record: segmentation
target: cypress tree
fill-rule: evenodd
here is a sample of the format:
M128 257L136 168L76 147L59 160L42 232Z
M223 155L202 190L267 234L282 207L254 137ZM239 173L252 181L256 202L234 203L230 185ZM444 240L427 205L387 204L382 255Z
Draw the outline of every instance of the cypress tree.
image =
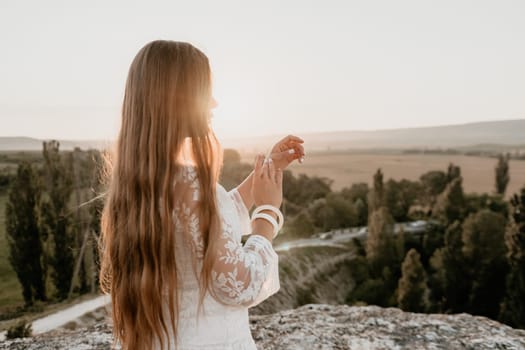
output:
M371 272L374 277L378 277L382 275L382 271L385 266L396 267L391 265L396 263L396 253L393 235L394 227L394 221L386 205L384 184L382 170L378 169L374 176L374 187L369 193L369 197L368 201L369 207L368 229L366 245L366 252L367 258Z
M510 179L509 170L509 156L507 155L500 154L498 158L498 162L495 168L495 186L497 194L504 195L508 184Z
M378 276L381 272L384 266L390 266L396 259L396 249L393 236L394 222L386 207L381 207L381 208L374 210L370 216L368 226L368 231L366 243L366 253L373 276Z
M9 248L9 260L22 287L24 300L27 306L33 304L34 300L46 301L45 280L41 260L43 252L41 237L38 222L38 204L41 192L32 167L29 163L23 162L18 167L17 174L10 188L9 197L6 208L6 230Z
M461 178L461 171L460 167L455 165L452 163L450 163L447 169L447 173L446 177L447 179L447 183L451 183L453 181L458 178Z
M397 299L399 307L405 311L418 312L424 312L428 306L428 296L429 292L426 283L427 280L426 273L421 263L419 254L416 250L412 248L408 252L402 264L402 275L398 283L398 294Z
M448 225L457 220L462 221L465 210L465 197L462 185L462 177L458 176L453 178L444 191L438 198L433 210L433 216L439 219L444 223Z
M467 312L492 318L497 318L499 311L499 305L504 295L505 276L507 272L507 264L505 258L504 236L506 223L505 217L489 210L485 209L471 215L464 221L462 229L463 253L466 259L466 264L469 268L469 276L472 284L467 305Z
M66 209L73 189L72 172L72 163L64 161L59 152L59 144L56 140L43 143L44 166L43 171L47 196L42 202L41 209L43 220L43 227L47 238L51 240L52 254L49 262L53 270L51 276L56 289L58 298L63 300L67 297L69 290L74 267L74 257L73 250L76 244L75 239L71 226L71 220Z
M460 221L456 221L448 226L445 235L445 246L436 250L431 259L431 265L436 272L434 277L436 278L441 290L432 290L443 299L437 301L439 305L439 309L444 312L451 313L463 312L467 303L470 289L470 279L468 273L467 265L463 254L462 227Z
M383 177L384 177L381 169L378 169L374 175L373 180L374 183L372 191L369 192L369 197L368 201L369 209L368 211L370 215L374 210L380 209L379 208L386 205L385 196L385 191Z
M505 240L507 251L507 259L510 269L506 282L506 294L501 308L500 319L511 326L525 329L525 187L523 187L520 194L515 194L511 200L511 213L509 223L505 235Z

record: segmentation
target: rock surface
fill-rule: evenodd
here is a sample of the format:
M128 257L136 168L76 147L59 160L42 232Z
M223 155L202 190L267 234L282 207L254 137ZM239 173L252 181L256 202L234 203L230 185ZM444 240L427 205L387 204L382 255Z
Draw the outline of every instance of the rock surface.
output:
M421 349L525 349L525 330L515 329L484 317L473 316L466 314L448 315L407 313L395 308L382 308L374 306L356 307L336 305L309 304L296 309L283 311L274 314L251 316L251 331L259 349ZM103 322L90 327L73 330L65 330L48 333L31 338L13 340L0 343L0 349L110 349L112 339L110 327Z
M288 310L265 316L255 316L251 318L252 335L261 349L464 349L525 349L525 330L517 330L487 318L465 314L449 315L408 313L396 308L382 308L375 306L358 307L309 304L293 310Z

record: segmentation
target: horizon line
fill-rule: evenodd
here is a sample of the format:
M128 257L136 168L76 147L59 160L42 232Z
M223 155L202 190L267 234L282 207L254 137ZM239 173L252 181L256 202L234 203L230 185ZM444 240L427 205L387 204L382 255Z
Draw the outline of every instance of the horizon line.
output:
M319 134L337 133L346 132L370 132L391 131L411 129L435 128L451 126L463 126L472 124L476 124L506 122L525 121L525 116L524 118L520 118L496 120L493 119L489 120L484 120L447 124L411 126L376 129L351 129L337 130L315 131L300 131L295 133L308 134L306 135ZM49 137L45 138L19 135L15 136L0 135L0 138L26 138L36 140L54 140L68 142L111 142L115 139L107 138L80 138L74 139ZM278 135L277 133L270 133L266 134L260 134L245 136L235 136L225 137L224 140L234 140L250 138L257 138L274 137Z

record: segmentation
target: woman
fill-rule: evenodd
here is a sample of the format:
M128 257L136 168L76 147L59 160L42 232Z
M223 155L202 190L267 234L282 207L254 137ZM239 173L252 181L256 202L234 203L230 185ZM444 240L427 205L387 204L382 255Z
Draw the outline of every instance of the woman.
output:
M111 294L114 342L120 342L123 349L256 349L249 330L248 308L261 302L279 289L278 258L271 243L282 223L282 216L278 209L282 200L282 171L291 161L304 157L303 140L294 136L288 136L273 147L270 157L257 156L253 172L236 188L228 192L217 183L222 162L222 151L210 127L211 110L216 104L211 91L211 74L208 59L203 53L188 43L168 41L154 41L142 48L132 62L127 79L122 111L122 123L110 174L109 188L102 216L101 286L104 292ZM258 213L250 220L248 211L254 204ZM241 235L252 233L245 243L241 245Z

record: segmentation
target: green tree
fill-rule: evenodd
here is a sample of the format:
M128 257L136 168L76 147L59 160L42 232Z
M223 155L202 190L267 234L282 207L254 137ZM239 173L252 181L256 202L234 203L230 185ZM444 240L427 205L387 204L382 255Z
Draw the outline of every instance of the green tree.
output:
M434 205L435 202L438 195L442 193L445 189L447 184L447 174L442 171L430 171L420 176L420 180L423 190L420 195L422 198L422 202L423 202L429 205Z
M96 239L92 232L98 232L98 229L93 231L91 226L99 224L99 213L96 209L101 201L93 199L103 191L100 185L100 174L102 162L102 158L99 151L95 150L90 150L84 151L79 148L75 148L73 152L67 155L66 159L73 163L73 195L72 197L73 207L70 214L75 218L72 220L71 231L76 240L73 254L76 260L74 274L71 284L69 294L70 296L73 292L84 293L90 291L95 292L97 283L96 248Z
M381 169L378 169L374 175L373 180L373 187L372 191L370 191L368 200L369 210L368 209L369 214L378 209L386 205L385 200L385 188L383 179L384 177Z
M385 196L385 187L383 181L383 174L380 168L374 175L374 188L370 191L368 200L369 208L368 229L366 245L366 254L371 273L375 277L382 275L384 266L391 268L396 261L395 246L393 235L394 233L394 221L386 205Z
M391 214L396 222L404 222L409 220L409 213L410 209L415 202L418 196L421 191L419 183L410 181L405 179L398 181L391 179L389 179L386 184L385 197L385 202Z
M495 168L495 186L497 194L504 195L508 184L510 179L509 170L509 155L500 154L498 158L498 162Z
M241 157L239 153L233 149L225 149L223 157L223 165L221 171L219 182L223 185L226 190L229 190L240 184L250 173L253 169L253 165L241 162Z
M347 297L346 302L352 304L362 302L372 305L384 305L384 301L388 298L388 294L386 289L384 280L381 278L370 278L357 285L350 295Z
M45 237L50 240L52 254L49 263L53 269L51 276L57 291L57 296L61 299L65 299L69 291L74 265L74 258L73 249L76 244L75 236L71 226L71 219L67 210L69 201L73 190L72 171L72 163L71 159L65 160L59 152L59 144L56 140L43 143L44 166L43 171L44 183L46 191L46 197L41 201L42 225Z
M445 233L445 242L443 247L436 250L430 259L430 265L435 272L431 277L430 282L433 287L431 290L432 294L432 298L435 302L437 311L451 313L463 312L467 303L470 289L470 282L468 266L463 255L462 228L460 221L456 221L448 226Z
M368 196L370 191L367 183L354 183L350 188L346 187L341 190L341 194L348 200L354 204L357 220L356 226L362 226L367 224L368 216Z
M240 154L237 150L233 149L224 149L223 154L223 162L226 163L239 163L241 162L241 158Z
M471 214L473 214L483 209L487 209L493 212L499 213L505 217L509 216L508 206L508 202L500 195L493 195L485 193L470 193L465 195L465 217Z
M311 236L315 232L315 227L308 213L304 211L294 217L290 220L285 222L285 226L283 228L283 232L287 238L306 238Z
M394 241L396 258L399 265L400 266L405 256L406 235L405 230L402 225L400 226L396 233Z
M452 163L450 163L447 169L447 173L446 177L447 179L447 183L451 183L456 179L461 178L461 171L460 167L455 165Z
M325 223L328 223L329 219L333 216L332 210L327 206L326 202L326 198L319 198L314 201L308 206L307 210L313 224L317 228L322 231L325 230Z
M91 200L91 204L89 207L89 229L92 235L91 245L89 250L90 254L89 259L91 262L90 267L91 271L91 292L95 294L99 281L98 265L100 267L99 254L99 248L98 244L101 231L101 226L100 222L104 203L104 193L106 188L104 175L104 160L100 151L92 151L90 153L90 158L92 159L91 178L90 188L93 190L93 197Z
M383 275L376 278L372 277L369 272L368 260L363 256L359 256L352 261L351 277L355 283L355 287L347 295L345 302L349 304L363 303L384 306L392 306L389 302L391 291L385 278L389 278L389 276L383 276L389 274L389 271L384 271Z
M11 172L9 168L5 168L0 169L0 193L3 193L8 190L9 187L14 178L14 176Z
M469 275L472 282L467 309L469 313L482 315L492 318L497 318L499 311L499 306L504 293L505 278L507 271L507 265L505 257L505 251L504 238L506 222L506 218L499 214L484 209L475 214L469 215L463 224L462 230L463 252L470 271Z
M309 203L310 203L317 199L326 197L326 196L331 190L331 186L333 181L326 178L313 176L311 177L301 173L297 178L288 170L283 171L283 195L287 202L295 204L302 207L307 207Z
M360 183L355 183L350 186L352 187L346 187L341 190L342 195L347 199L353 202L358 201L356 200L360 199L365 203L367 203L368 195L369 191L370 191L369 187L367 183L362 182Z
M368 215L368 206L365 201L364 201L360 198L354 202L356 217L357 222L356 223L357 226L362 226L367 225Z
M18 167L17 174L12 183L6 208L6 230L9 247L9 260L22 287L24 300L27 306L33 304L34 300L46 300L45 280L41 261L43 253L41 237L38 222L38 203L40 199L41 192L31 164L23 161Z
M372 212L368 221L368 231L366 243L366 255L373 275L377 277L385 266L391 266L396 259L394 239L393 238L394 222L386 207L380 207L380 208Z
M438 198L433 210L433 216L439 219L447 225L457 220L462 221L465 209L465 196L463 191L461 175L458 177L454 177L452 181L447 186L444 192Z
M426 273L421 263L419 253L414 249L410 249L407 254L402 264L402 274L398 284L398 295L397 299L399 307L405 311L418 312L425 312L428 306L428 288L426 284Z
M505 235L505 240L507 251L507 259L510 269L506 281L506 293L501 308L500 319L512 326L525 329L525 187L523 187L520 194L514 194L511 200L511 213L509 223Z
M420 253L423 266L427 267L429 259L434 253L437 249L442 248L445 244L445 239L446 227L438 222L434 221L428 221L424 232L420 239L421 247L418 251Z
M354 205L343 196L342 196L340 192L329 192L326 197L315 200L309 208L309 212L316 227L317 227L324 231L328 231L333 229L350 227L357 225L357 216Z

